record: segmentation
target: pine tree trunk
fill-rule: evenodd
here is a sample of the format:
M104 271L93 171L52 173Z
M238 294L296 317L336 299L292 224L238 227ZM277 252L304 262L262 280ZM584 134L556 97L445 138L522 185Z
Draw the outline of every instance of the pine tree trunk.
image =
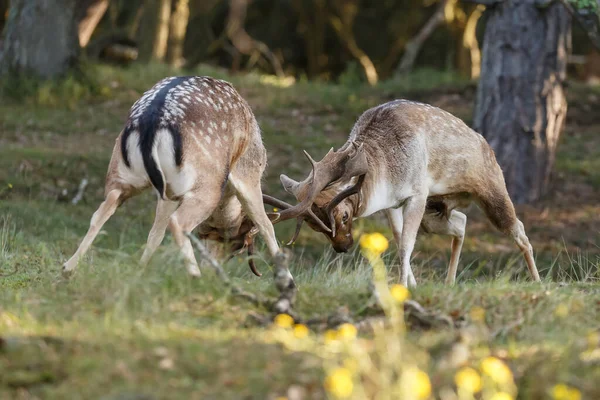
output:
M171 14L170 25L167 54L167 60L170 65L175 66L180 66L183 62L183 51L186 34L189 18L189 0L174 0L175 2L173 14Z
M46 78L51 78L64 74L77 58L79 49L77 25L75 15L75 0L12 0L5 32L4 48L0 58L0 74L9 73L31 73Z
M168 42L170 18L171 18L171 0L148 0L145 6L142 21L139 38L139 55L140 60L145 61L153 60L158 61L163 61L166 55Z
M547 190L560 134L564 123L567 107L563 84L566 78L567 58L570 46L570 18L564 7L556 2L546 7L538 6L539 0L506 0L486 10L488 17L483 46L482 66L474 119L474 128L484 135L494 150L498 161L504 173L509 193L515 203L528 203L537 201Z

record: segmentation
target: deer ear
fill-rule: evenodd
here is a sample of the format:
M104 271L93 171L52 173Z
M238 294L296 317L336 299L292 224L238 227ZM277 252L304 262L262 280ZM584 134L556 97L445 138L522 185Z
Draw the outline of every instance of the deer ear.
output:
M299 182L296 181L283 174L280 175L280 180L286 192L287 192L295 196L298 192L299 188Z

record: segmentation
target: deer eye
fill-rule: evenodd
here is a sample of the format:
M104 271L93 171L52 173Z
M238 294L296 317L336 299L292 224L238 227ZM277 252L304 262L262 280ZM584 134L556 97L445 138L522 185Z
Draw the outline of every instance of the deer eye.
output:
M342 223L346 223L348 220L349 216L347 211L345 212L344 213L342 219Z

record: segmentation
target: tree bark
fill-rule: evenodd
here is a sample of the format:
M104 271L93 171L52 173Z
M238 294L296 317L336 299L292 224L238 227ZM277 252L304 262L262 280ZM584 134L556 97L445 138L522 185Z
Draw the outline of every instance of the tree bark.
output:
M167 54L167 62L173 66L181 66L183 63L183 57L184 43L190 14L189 9L189 0L175 0L174 9L171 15Z
M486 10L489 16L484 37L481 77L478 89L473 128L484 135L496 153L497 160L503 170L508 190L515 203L528 203L537 201L547 191L559 138L565 119L567 107L563 84L566 78L567 59L570 46L570 17L561 4L555 3L545 7L538 6L539 0L506 0Z
M4 48L0 57L0 74L11 73L31 73L46 78L52 78L64 74L77 58L79 50L77 27L75 16L75 0L12 0L5 32Z
M142 61L163 61L166 55L169 33L169 29L171 14L171 0L148 0L145 5L139 37L139 59Z
M93 33L109 6L109 0L77 0L76 15L78 23L78 31L79 43L81 47L86 47Z

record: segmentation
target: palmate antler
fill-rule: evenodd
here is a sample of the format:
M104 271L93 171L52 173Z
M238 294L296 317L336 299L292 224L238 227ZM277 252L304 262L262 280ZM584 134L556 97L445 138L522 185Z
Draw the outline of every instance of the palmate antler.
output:
M297 239L304 221L309 220L315 224L322 232L335 236L335 221L332 214L336 206L349 196L360 192L368 167L366 157L362 146L353 142L336 152L331 149L321 161L317 162L305 150L304 153L313 168L309 183L308 194L305 199L295 206L274 197L263 194L263 203L276 207L283 211L268 214L273 224L295 218L297 221L294 235L287 245L293 244ZM325 210L330 226L329 228L311 209L315 199L322 190L335 181L344 178L351 178L356 176L360 177L354 185L338 194L329 204ZM254 238L258 233L257 227L252 227L244 237L244 242L241 251L247 247L250 268L255 275L261 276L257 269L252 258L254 250Z

